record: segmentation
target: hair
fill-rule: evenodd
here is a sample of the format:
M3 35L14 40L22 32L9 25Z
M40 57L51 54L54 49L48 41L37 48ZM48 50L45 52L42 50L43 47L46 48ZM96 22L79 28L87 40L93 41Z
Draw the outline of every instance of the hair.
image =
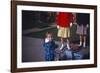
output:
M46 37L49 33L52 37L53 33L51 32L46 32Z

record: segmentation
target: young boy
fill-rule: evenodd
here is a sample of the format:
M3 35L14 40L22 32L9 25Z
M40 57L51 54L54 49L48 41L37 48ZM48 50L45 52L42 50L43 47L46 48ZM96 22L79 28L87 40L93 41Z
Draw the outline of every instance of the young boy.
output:
M73 18L73 14L72 13L64 12L60 12L58 13L57 14L56 20L58 31L58 35L56 36L60 37L61 45L60 50L62 50L64 46L64 42L67 41L67 45L66 43L68 49L70 49L69 41L70 35L70 25L72 25Z
M43 46L45 50L45 60L48 61L54 61L55 59L55 49L57 48L57 44L56 46L54 39L53 41L52 33L51 32L47 32L46 34L46 38L45 38Z

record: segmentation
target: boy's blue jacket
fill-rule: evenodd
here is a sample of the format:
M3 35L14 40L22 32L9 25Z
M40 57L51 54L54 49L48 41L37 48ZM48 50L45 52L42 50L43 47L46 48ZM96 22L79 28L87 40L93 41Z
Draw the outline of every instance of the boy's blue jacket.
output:
M55 54L54 56L55 52L55 48L59 47L54 43L56 42L52 41L47 43L44 42L43 46L45 50L45 60L48 61L54 61L54 60Z

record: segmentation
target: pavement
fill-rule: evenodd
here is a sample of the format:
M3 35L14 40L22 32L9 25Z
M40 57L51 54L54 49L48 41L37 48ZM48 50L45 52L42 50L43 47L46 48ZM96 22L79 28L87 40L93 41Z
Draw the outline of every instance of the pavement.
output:
M23 33L22 36L22 62L32 62L45 61L45 60L44 57L45 59L44 54L45 52L43 46L43 39L31 37L29 36L25 36L25 35L30 33L37 32L49 29L57 27L56 26L56 24L52 25L49 26L51 27L41 28L43 29L39 28L36 28L24 30L21 32ZM56 49L57 54L56 52L56 55L55 60L59 60L59 50L60 46ZM86 49L82 50L84 54L85 52L86 54L90 51L88 50L84 50ZM60 45L60 43L59 41L56 41L57 44ZM65 55L63 53L60 55ZM64 59L66 59L65 57ZM61 60L63 60L62 58Z
M45 51L43 47L43 39L29 37L27 36L23 36L22 39L22 62L36 62L45 61L45 54L44 56ZM56 50L55 56L56 54L55 60L60 60L58 59L63 60L67 60L65 56L64 57L64 52L60 53L59 54L60 51L59 50L60 46L57 48L56 48L55 52ZM86 55L86 59L87 57L87 56L89 52L90 51L86 48L84 49L83 49L80 51ZM59 41L55 41L56 44L60 45L60 42Z

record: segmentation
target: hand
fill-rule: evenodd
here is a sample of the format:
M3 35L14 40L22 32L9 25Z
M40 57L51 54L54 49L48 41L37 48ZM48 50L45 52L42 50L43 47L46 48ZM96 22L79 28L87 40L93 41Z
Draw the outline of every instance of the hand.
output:
M50 40L46 38L45 41L45 43L48 43L49 41Z
M45 43L51 42L53 38L46 38L45 41Z
M59 26L59 25L57 25L57 29L61 28Z
M70 23L70 27L72 27L72 25L74 24Z

